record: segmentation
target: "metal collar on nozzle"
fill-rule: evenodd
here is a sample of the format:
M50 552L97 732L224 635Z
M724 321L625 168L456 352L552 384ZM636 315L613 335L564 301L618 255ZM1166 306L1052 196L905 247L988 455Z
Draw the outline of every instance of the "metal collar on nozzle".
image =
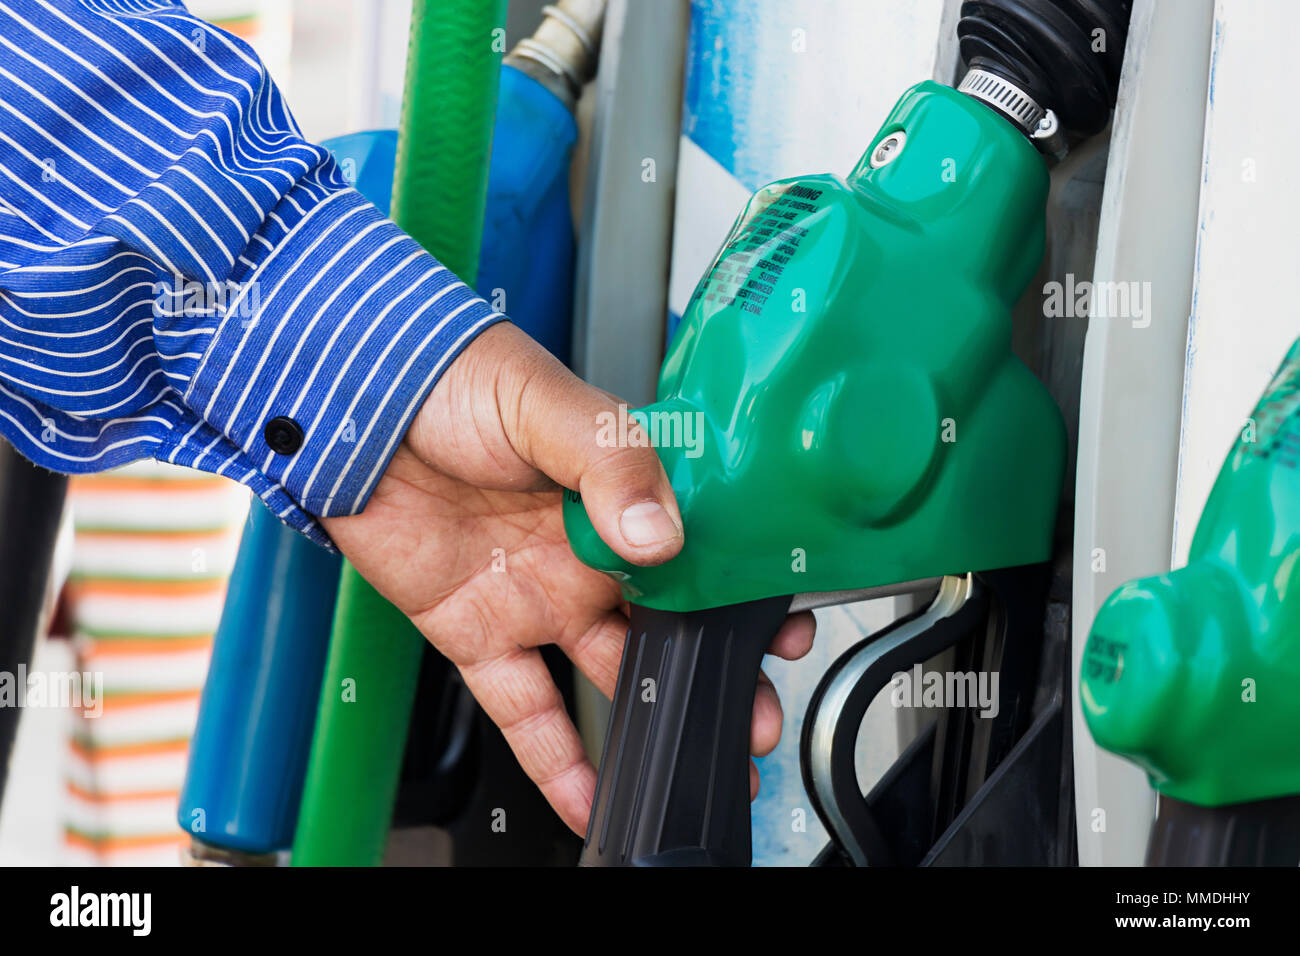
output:
M1016 123L1026 135L1033 135L1049 112L1026 93L1004 78L982 70L972 69L966 75L958 87L959 91L984 102Z
M1016 125L1049 157L1058 161L1067 153L1068 145L1058 117L1054 111L1044 108L1025 92L1003 78L983 70L971 69L963 79L957 90L985 103Z
M1116 100L1130 13L1131 0L965 0L957 28L962 59L969 69L958 90L982 101L1016 125L1048 155L1064 155L1067 137L1083 138L1099 132L1105 126Z

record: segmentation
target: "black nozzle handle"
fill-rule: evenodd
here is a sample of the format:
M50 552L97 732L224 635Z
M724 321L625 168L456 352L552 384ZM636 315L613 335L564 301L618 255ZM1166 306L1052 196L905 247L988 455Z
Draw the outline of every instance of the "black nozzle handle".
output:
M785 619L792 598L782 597L693 612L661 611L633 605L581 865L747 866L751 861L750 789L748 762L752 707L762 657Z
M1300 794L1212 807L1196 805L1160 794L1157 817L1150 835L1146 860L1147 867L1276 866L1293 868L1300 864Z

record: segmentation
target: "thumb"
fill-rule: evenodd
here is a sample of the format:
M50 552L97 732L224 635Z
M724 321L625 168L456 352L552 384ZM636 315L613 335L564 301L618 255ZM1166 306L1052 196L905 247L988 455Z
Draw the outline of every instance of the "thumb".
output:
M641 427L629 418L627 427L628 445L616 447L601 442L602 425L628 412L610 395L580 380L549 355L550 362L535 364L525 378L513 381L509 372L498 378L498 403L509 441L521 458L564 487L578 491L597 534L620 556L637 565L659 564L678 554L683 544L682 520L672 489L659 457Z

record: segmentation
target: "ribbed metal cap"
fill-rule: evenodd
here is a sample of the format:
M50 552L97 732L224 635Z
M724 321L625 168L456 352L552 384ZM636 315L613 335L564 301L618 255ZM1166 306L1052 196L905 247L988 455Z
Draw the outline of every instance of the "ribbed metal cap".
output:
M989 105L1019 125L1026 134L1032 136L1038 129L1041 122L1047 115L1047 110L1022 90L1004 78L993 73L978 69L971 69L959 84L958 90Z

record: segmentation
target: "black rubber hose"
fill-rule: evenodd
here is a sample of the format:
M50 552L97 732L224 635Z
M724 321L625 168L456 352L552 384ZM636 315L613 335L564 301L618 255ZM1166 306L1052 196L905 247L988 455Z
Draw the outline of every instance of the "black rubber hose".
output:
M67 478L31 464L0 438L0 673L14 674L31 664L63 507ZM0 797L2 801L13 742L16 737L21 708L17 706L0 706Z
M984 70L1010 81L1037 101L1040 106L1054 111L1065 131L1083 138L1103 129L1116 98L1130 15L1131 0L969 0L963 3L957 29L962 59L968 68Z

